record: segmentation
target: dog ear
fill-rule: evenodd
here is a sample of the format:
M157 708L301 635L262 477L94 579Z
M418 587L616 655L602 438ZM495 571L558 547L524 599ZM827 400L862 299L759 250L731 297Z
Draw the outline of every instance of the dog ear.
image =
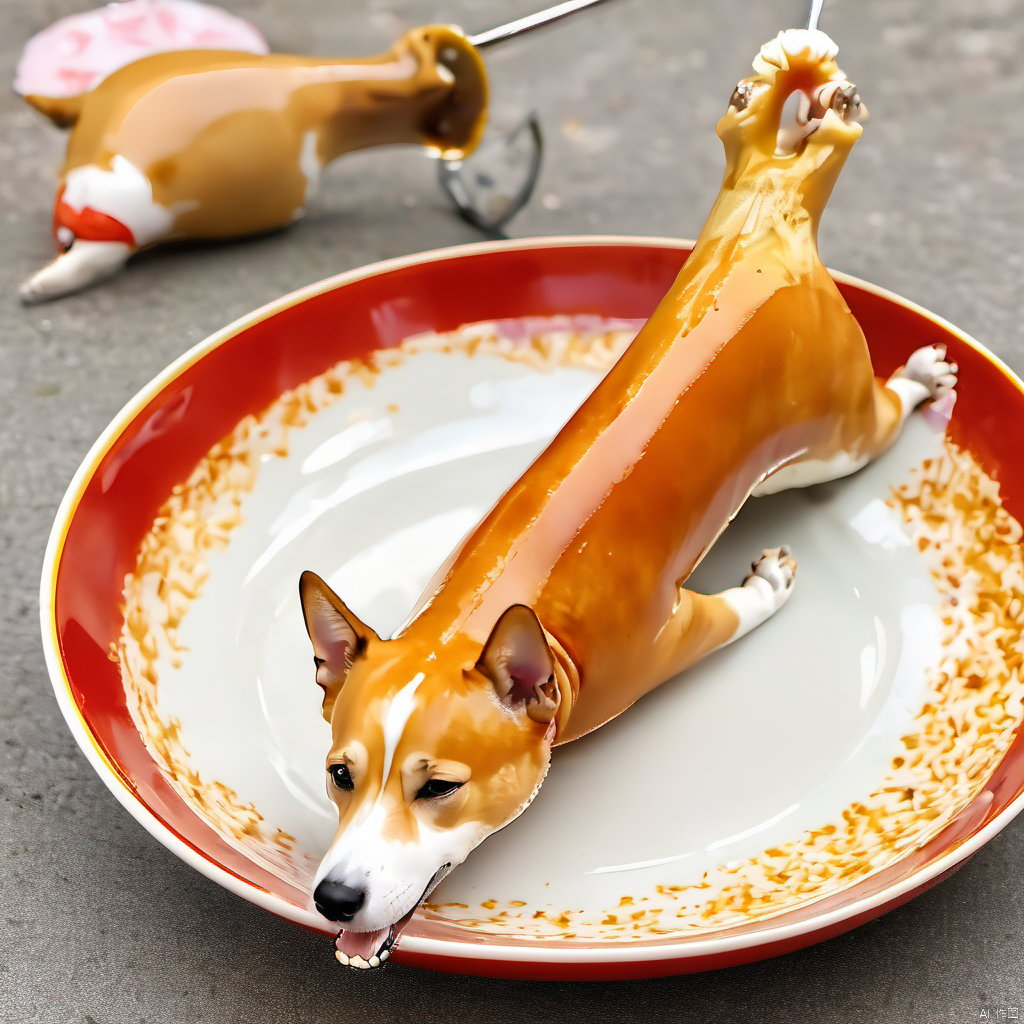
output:
M370 640L379 640L377 634L354 615L326 583L312 571L304 571L300 578L300 596L306 628L313 647L317 684L324 690L323 711L324 718L329 722L335 701L355 658L361 654Z
M555 662L541 624L533 610L521 603L508 608L497 621L475 667L491 680L500 701L507 707L517 712L523 712L537 723L550 723L558 708L560 693L554 676Z

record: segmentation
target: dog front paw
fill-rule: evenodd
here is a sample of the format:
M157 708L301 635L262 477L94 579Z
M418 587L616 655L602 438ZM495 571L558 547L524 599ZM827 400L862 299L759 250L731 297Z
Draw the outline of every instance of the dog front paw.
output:
M751 565L752 572L743 580L743 586L755 588L771 603L773 611L782 607L792 593L797 567L797 563L787 546L783 545L777 548L765 549L760 556Z
M942 343L918 348L911 354L905 366L896 371L892 378L909 380L921 385L927 390L929 399L936 399L952 390L957 382L958 365L954 362L947 360L946 346Z

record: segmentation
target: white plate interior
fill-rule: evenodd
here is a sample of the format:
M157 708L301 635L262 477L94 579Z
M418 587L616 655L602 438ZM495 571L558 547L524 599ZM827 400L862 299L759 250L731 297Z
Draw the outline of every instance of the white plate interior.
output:
M942 447L939 434L914 417L895 448L875 464L843 482L751 501L691 579L696 589L717 590L737 583L763 547L789 543L800 563L795 595L783 612L751 636L666 685L604 729L557 752L551 773L534 805L515 823L488 841L436 891L433 900L475 906L490 900L597 912L658 885L693 885L709 869L745 858L836 819L845 806L876 788L924 698L926 674L938 643L937 593L896 512L884 504L891 488ZM387 636L403 621L430 575L472 525L539 452L600 378L595 371L564 367L546 372L493 355L422 352L380 372L372 383L354 379L341 398L292 433L287 457L266 457L227 548L210 556L210 578L181 624L184 658L159 665L160 715L181 720L183 743L202 778L221 782L257 808L268 824L295 836L301 853L291 868L268 865L300 886L333 834L336 819L325 792L324 758L329 742L297 598L297 576L306 567L318 571L368 623Z

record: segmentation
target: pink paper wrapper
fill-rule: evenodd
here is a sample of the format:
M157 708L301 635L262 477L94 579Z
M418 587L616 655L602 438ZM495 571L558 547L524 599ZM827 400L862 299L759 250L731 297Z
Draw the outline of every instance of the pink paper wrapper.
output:
M256 53L268 53L267 41L253 25L218 8L193 0L125 0L83 13L67 16L33 36L27 43L17 69L14 88L19 94L58 97L75 96L91 89L115 70L143 57L162 52L196 48L225 49Z

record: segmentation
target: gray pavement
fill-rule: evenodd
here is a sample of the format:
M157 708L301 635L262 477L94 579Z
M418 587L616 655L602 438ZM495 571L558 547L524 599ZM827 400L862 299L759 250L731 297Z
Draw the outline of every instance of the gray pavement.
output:
M290 231L249 242L150 254L101 289L32 310L18 306L15 286L51 254L48 223L62 136L11 95L0 96L0 413L0 623L0 1019L14 1024L380 1021L809 1020L847 1023L886 1020L975 1021L985 1009L1024 1007L1024 819L1013 824L951 879L887 917L824 944L760 964L697 976L632 983L546 984L459 978L395 967L366 976L338 970L324 955L323 940L259 911L199 876L158 845L116 804L71 741L52 696L38 640L37 585L44 541L62 492L93 439L134 391L188 346L246 311L297 286L381 258L470 240L477 236L448 212L433 181L433 165L411 152L371 152L348 158L332 169L307 221ZM826 262L908 296L959 325L1024 371L1021 323L1024 135L1024 0L832 0L823 22L874 115L833 199L821 238ZM803 16L801 1L617 0L612 5L493 54L495 102L500 111L535 105L543 113L550 145L537 199L510 227L515 235L583 232L694 235L718 186L722 154L711 129L758 43ZM345 54L377 51L405 25L441 19L476 28L534 8L530 0L224 0L264 28L276 49ZM23 39L56 17L85 5L69 0L0 3L0 75L11 76Z

